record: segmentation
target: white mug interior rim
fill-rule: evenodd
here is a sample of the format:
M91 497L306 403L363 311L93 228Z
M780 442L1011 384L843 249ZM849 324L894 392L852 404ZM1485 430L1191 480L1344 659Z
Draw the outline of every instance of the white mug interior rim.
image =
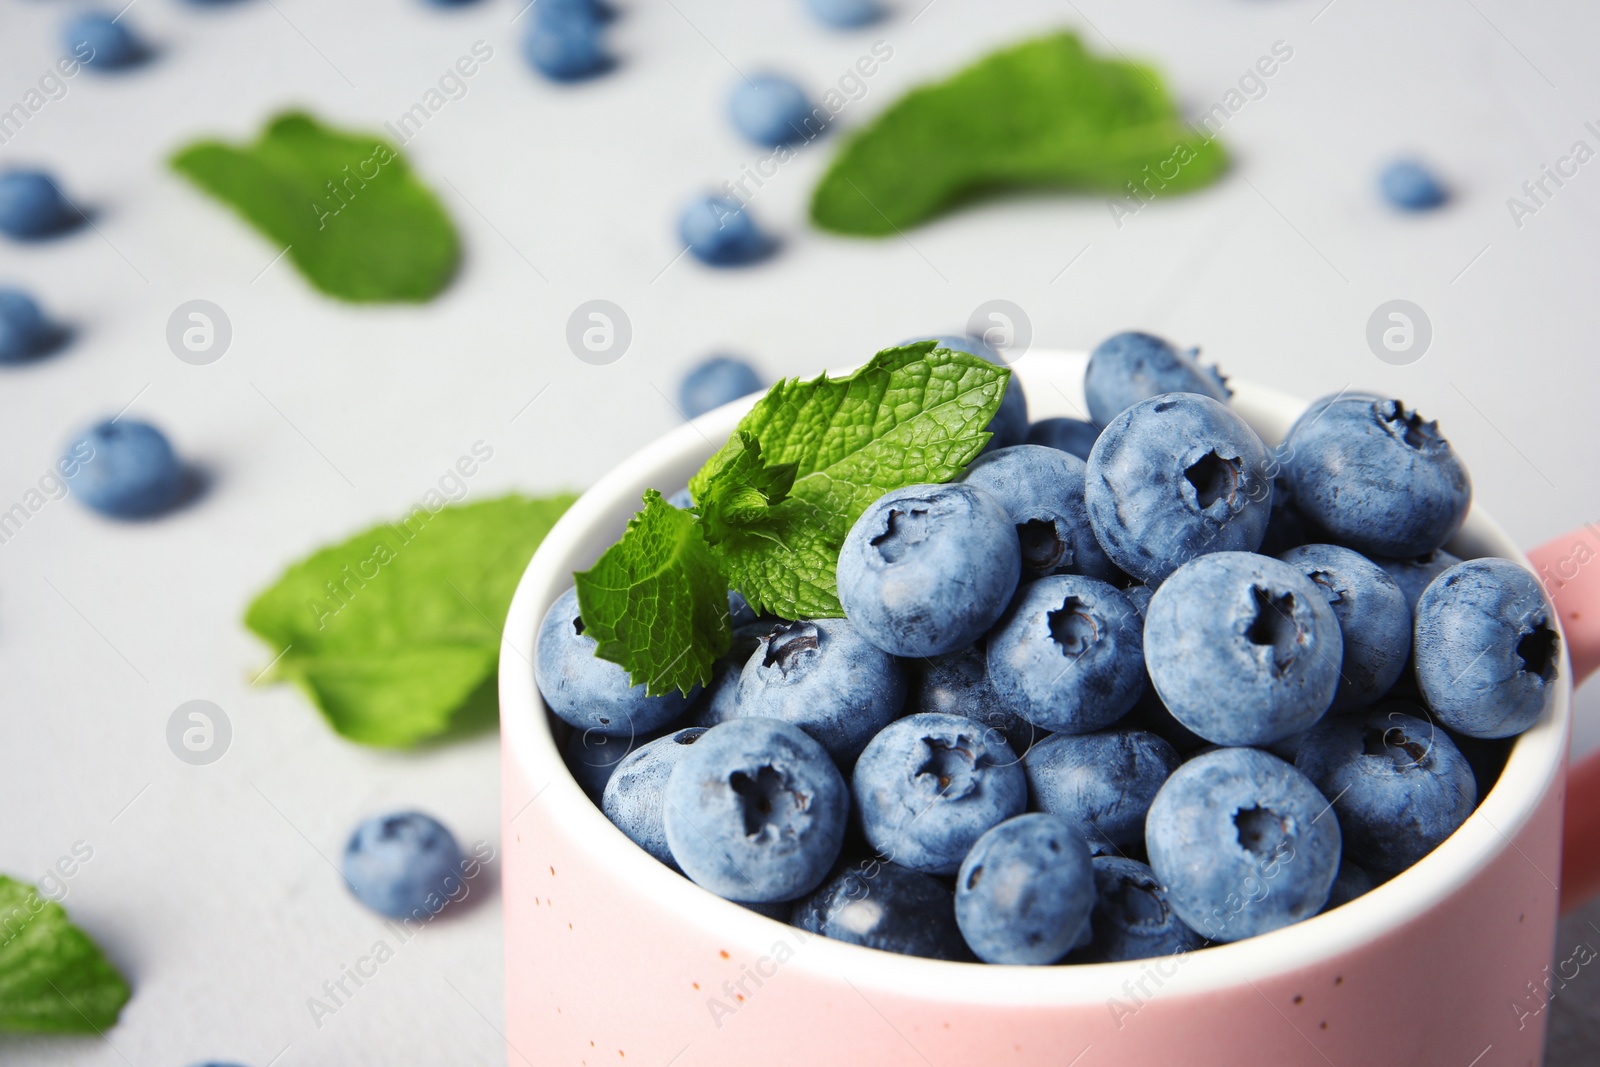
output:
M509 611L500 658L501 723L504 743L547 818L558 818L592 863L725 946L760 956L795 931L705 891L649 856L609 822L568 773L531 670L536 629L549 605L572 584L571 572L589 566L621 533L647 487L671 494L722 444L755 397L724 406L670 432L627 459L579 498L548 535L524 573ZM1464 825L1425 859L1383 885L1338 909L1272 933L1191 953L1162 986L1167 993L1202 993L1295 970L1381 937L1436 905L1504 851L1528 820L1565 759L1570 705L1570 664L1563 649L1561 674L1552 706L1534 727L1517 739L1497 783ZM942 962L903 956L816 937L784 965L933 1001L1022 1005L1099 1004L1145 973L1151 960L1035 968ZM1085 354L1032 351L1012 365L1027 391L1031 417L1083 416L1082 381ZM1233 381L1234 407L1273 446L1308 402L1271 389ZM1460 556L1504 556L1531 568L1525 555L1475 503L1462 531L1448 546ZM1537 874L1555 886L1555 871Z

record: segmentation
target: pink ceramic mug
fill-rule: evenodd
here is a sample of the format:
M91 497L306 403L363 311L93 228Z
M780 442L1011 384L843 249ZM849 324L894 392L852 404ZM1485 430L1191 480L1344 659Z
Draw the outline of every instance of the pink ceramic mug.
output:
M1535 1067L1541 1060L1548 1001L1594 954L1587 946L1552 949L1562 881L1562 836L1571 689L1600 659L1600 565L1600 532L1582 531L1535 552L1533 563L1563 620L1568 654L1549 713L1516 742L1499 781L1460 830L1416 866L1342 908L1271 934L1180 956L1111 964L1033 968L951 963L894 955L806 934L715 897L652 859L606 820L568 773L530 668L536 629L546 609L623 529L645 489L677 490L727 436L752 400L715 410L637 453L582 496L545 540L530 564L509 611L501 659L506 1028L509 1063L689 1065L1083 1065L1443 1065L1447 1067ZM1568 846L1568 903L1600 881L1600 761L1575 769L1572 828L1584 836ZM1084 356L1033 352L1017 363L1034 417L1079 413ZM1240 383L1233 405L1272 444L1280 439L1305 402ZM1530 562L1476 506L1451 549L1464 556L1495 555Z

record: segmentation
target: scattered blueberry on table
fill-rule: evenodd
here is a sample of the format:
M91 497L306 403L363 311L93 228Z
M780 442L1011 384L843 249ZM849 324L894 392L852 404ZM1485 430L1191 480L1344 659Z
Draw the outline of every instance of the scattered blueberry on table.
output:
M77 228L85 219L62 193L53 178L42 170L12 169L0 174L0 231L15 239L32 240L50 237Z
M761 390L765 386L761 376L748 362L733 356L718 355L709 358L693 367L684 377L679 390L679 401L685 415L693 418L728 403Z
M876 21L882 17L883 12L878 0L804 0L806 7L817 20L832 27L848 29L863 26Z
M810 140L822 132L828 116L825 110L813 107L800 85L792 79L777 74L758 74L739 80L731 92L728 103L728 114L734 128L749 141L761 147L776 148Z
M743 205L727 197L711 195L692 200L683 210L678 223L679 237L694 257L707 265L718 267L732 267L752 264L769 256L775 250L776 242L761 230Z
M102 12L92 12L76 15L69 20L63 33L67 52L82 58L83 65L92 70L119 71L139 65L150 57L151 51L122 20L120 16Z
M342 859L342 873L352 893L367 907L390 918L427 918L441 911L463 884L465 861L460 848L450 831L433 817L414 810L373 817L361 823L348 841Z
M190 487L189 476L165 435L153 425L133 419L121 418L99 422L74 438L62 456L61 469L71 491L89 508L111 517L129 519L153 517L182 503Z
M32 297L21 289L0 286L0 364L20 363L44 354L59 343L64 331L52 324Z
M559 4L546 8L546 0L541 0L535 5L535 14L529 21L523 40L523 54L528 63L547 79L557 82L573 82L595 77L611 70L615 63L604 46L602 20L587 4Z
M1379 174L1378 183L1384 199L1395 208L1410 212L1427 211L1443 205L1448 198L1448 193L1442 182L1425 165L1413 160L1397 160L1385 166Z

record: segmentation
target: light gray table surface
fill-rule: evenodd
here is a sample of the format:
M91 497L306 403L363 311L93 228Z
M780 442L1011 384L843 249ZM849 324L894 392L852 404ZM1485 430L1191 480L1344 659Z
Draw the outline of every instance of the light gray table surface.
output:
M1229 373L1311 397L1355 384L1401 395L1435 418L1472 467L1477 499L1526 546L1600 516L1594 327L1600 161L1587 164L1518 221L1506 202L1581 139L1599 149L1600 73L1591 58L1600 12L1593 4L1494 0L1190 0L1183 2L897 0L881 25L843 34L812 24L795 0L628 0L608 35L621 62L612 77L562 88L534 78L520 57L520 2L493 0L443 11L414 0L249 0L210 8L171 0L137 0L123 16L159 46L149 67L117 78L80 73L0 148L0 166L47 164L93 213L94 227L45 245L0 244L0 282L26 285L78 333L60 356L0 373L0 511L21 500L79 425L120 410L158 422L213 481L202 501L158 523L112 524L68 499L49 503L0 549L0 871L34 879L77 845L93 854L66 883L65 905L129 976L136 992L117 1027L102 1038L0 1039L0 1063L162 1066L216 1058L258 1064L502 1062L499 899L489 878L474 903L417 936L334 1015L314 1022L306 1001L381 935L379 921L353 904L329 864L358 817L403 805L435 811L467 842L497 843L498 739L492 735L416 754L373 751L340 740L296 691L249 684L272 655L238 623L246 601L297 557L409 507L478 440L495 448L468 497L581 487L680 420L672 400L682 370L717 347L748 354L772 377L843 365L916 331L957 331L980 302L1003 297L1026 310L1037 346L1084 349L1115 330L1142 326L1200 346ZM998 45L1054 26L1160 65L1191 116L1211 110L1278 41L1293 52L1225 121L1235 169L1213 189L1117 219L1102 196L1012 195L879 242L823 236L805 225L805 201L834 145L812 145L759 189L750 209L784 241L780 255L756 269L716 273L677 255L676 207L759 160L723 120L724 97L741 72L787 70L821 93L881 39L894 53L838 118L858 127L902 92ZM467 251L458 279L426 307L348 307L315 294L265 240L169 172L164 160L197 134L249 138L276 109L299 104L347 128L394 122L480 40L494 55L405 148L459 226ZM0 0L0 108L20 99L62 52L60 22L77 4ZM1374 170L1399 153L1417 153L1442 171L1456 195L1447 211L1400 218L1374 196ZM632 320L633 345L611 366L580 363L563 340L568 314L593 297L616 301ZM1593 1063L1600 1049L1600 981L1586 971L1556 1000L1552 1064ZM191 698L217 702L234 725L230 751L210 767L181 764L164 740L169 714ZM168 315L194 297L215 301L232 321L232 348L209 367L180 363L164 341ZM1396 297L1421 305L1434 329L1430 350L1407 367L1380 363L1364 340L1369 314ZM1600 745L1600 690L1580 695L1579 748Z

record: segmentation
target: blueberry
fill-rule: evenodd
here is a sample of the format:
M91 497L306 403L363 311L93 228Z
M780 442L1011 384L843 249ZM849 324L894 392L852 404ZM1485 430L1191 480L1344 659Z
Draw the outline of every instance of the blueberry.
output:
M1554 614L1534 576L1509 560L1486 558L1459 563L1440 574L1424 591L1415 612L1414 651L1417 680L1428 707L1446 727L1474 738L1502 738L1522 733L1536 722L1554 698L1560 658L1560 639L1553 623Z
M663 818L665 790L672 771L687 754L690 748L706 731L702 726L677 730L635 748L617 762L604 787L602 809L607 818L627 836L656 859L677 870L677 866L667 842Z
M607 783L622 759L645 742L646 737L616 737L593 730L581 730L573 729L563 747L564 759L569 771L589 798L598 806Z
M523 42L524 57L533 68L552 81L569 82L593 77L610 70L614 63L605 50L598 21L577 11L565 12L551 11L530 20Z
M1379 705L1360 715L1330 715L1304 736L1294 763L1331 801L1342 831L1345 856L1371 871L1390 875L1407 869L1453 833L1475 809L1477 794L1472 769L1445 732L1427 721Z
M1404 211L1426 211L1442 205L1448 198L1447 191L1437 177L1421 163L1404 159L1392 162L1383 168L1378 178L1379 188L1385 200L1393 206Z
M743 360L727 356L713 356L691 369L682 381L679 392L680 405L687 417L694 418L718 407L763 389L763 382L755 370Z
M1032 745L1047 736L1048 732L1028 722L1003 705L990 682L985 653L973 646L953 653L907 662L908 690L905 708L907 714L932 713L961 716L1000 732L1015 753L1026 753Z
M848 865L807 898L794 906L792 924L811 933L884 951L928 958L961 961L971 958L957 926L952 891L935 878L877 859L867 859Z
M1014 374L1008 379L1007 388L1000 407L986 430L994 435L985 447L984 452L1025 443L1029 425L1026 397L1019 378ZM962 335L921 335L902 341L901 346L931 339L944 348L975 356L996 364L1003 364L1000 354L981 338Z
M575 589L569 589L550 607L542 621L536 643L534 669L536 683L548 707L559 718L577 728L625 738L637 738L667 725L682 714L697 690L686 696L674 690L658 696L647 696L645 684L631 685L628 672L618 664L596 657L597 641L585 633Z
M1366 894L1376 887L1377 882L1373 875L1358 865L1345 858L1341 862L1327 902L1324 907L1323 912L1330 911Z
M684 510L692 509L694 505L691 493L687 486L666 497L666 502L672 506Z
M1185 562L1208 552L1256 550L1262 543L1271 510L1272 483L1265 473L1268 452L1258 436L1240 417L1215 399L1173 392L1138 402L1112 419L1095 444L1087 464L1086 503L1094 532L1112 561L1139 580L1155 586Z
M819 741L840 766L847 769L871 738L902 711L906 683L899 662L867 640L847 618L776 623L741 670L734 715L770 718L791 722Z
M1292 494L1287 477L1280 468L1273 478L1272 502L1266 531L1259 552L1264 555L1280 556L1289 550L1306 544L1315 539L1312 529L1294 503Z
M1099 428L1092 424L1078 419L1062 417L1054 417L1033 422L1028 429L1026 443L1046 446L1062 450L1086 461L1099 434Z
M987 660L991 682L1005 705L1026 720L1048 730L1083 734L1110 725L1131 709L1145 686L1141 622L1135 609L1118 590L1106 583L1079 575L1056 575L1023 586L1012 605L988 639Z
M1416 557L1437 549L1461 527L1471 502L1471 486L1467 471L1434 422L1426 422L1398 401L1361 393L1321 400L1299 418L1289 432L1284 451L1288 455L1285 470L1298 510L1333 540L1373 557Z
M166 437L152 425L127 418L101 422L75 437L64 453L63 467L74 472L65 476L70 487L87 506L100 513L117 518L140 518L153 516L181 503L187 487L187 475Z
M67 51L81 59L84 66L94 70L120 70L136 66L149 57L149 50L120 20L120 16L99 12L81 14L70 19L65 27L64 38Z
M342 872L350 891L365 905L378 913L394 918L426 918L439 912L462 885L465 860L456 840L445 826L426 814L412 811L372 817L361 823L353 833L343 853Z
M32 297L21 290L8 287L0 287L0 364L19 363L43 353L59 339L60 331L52 326Z
M729 97L728 110L733 127L745 138L758 146L776 148L810 140L822 132L828 117L827 110L812 107L803 89L792 79L773 74L759 74L740 80Z
M1092 860L1096 898L1090 918L1092 942L1073 956L1070 962L1116 962L1179 954L1201 947L1204 940L1178 917L1168 898L1168 892L1149 866L1120 856L1097 856Z
M1023 762L1034 806L1068 820L1085 839L1096 854L1137 849L1143 841L1145 814L1161 785L1181 762L1176 749L1156 735L1141 730L1120 730L1079 736L1056 734L1037 744L1025 754Z
M1009 819L985 831L962 862L957 877L955 903L956 920L969 947L984 963L1042 965L1056 962L1075 946L1087 932L1089 916L1095 900L1095 882L1087 844L1072 822L1048 813L1030 813Z
M1185 924L1212 941L1230 942L1272 931L1317 914L1327 902L1341 856L1340 824L1315 786L1291 765L1257 749L1223 748L1192 758L1169 777L1152 804L1146 823L1146 843L1152 869L1168 890L1169 901Z
M0 174L0 231L13 238L27 240L47 237L75 228L84 221L83 215L67 200L51 177L42 171L13 169Z
M853 28L869 24L881 18L883 12L877 0L804 0L808 9L817 20L837 28Z
M1452 566L1461 562L1460 558L1442 549L1437 549L1418 557L1397 560L1381 559L1373 560L1388 573L1400 587L1406 599L1408 608L1413 613L1424 590L1437 576Z
M683 723L689 726L712 726L735 717L738 700L738 691L744 667L773 627L770 623L754 622L735 625L729 651L714 663L711 680L706 686L700 699L690 710Z
M1401 675L1409 655L1412 621L1405 593L1394 579L1376 564L1350 549L1321 544L1304 546L1284 552L1279 559L1300 571L1323 592L1339 624L1343 645L1341 677L1330 709L1337 711L1366 708L1390 690Z
M824 749L797 727L772 719L746 717L707 729L681 757L670 774L664 797L664 828L671 855L692 881L730 900L763 902L792 900L812 890L826 875L841 850L849 806L848 788Z
M848 533L837 560L837 588L846 616L863 636L887 652L906 657L934 656L969 645L991 627L1005 609L1017 585L1022 561L1016 531L1000 501L984 490L960 483L939 485L914 485L891 491L868 506Z
M1322 591L1298 570L1281 561L1248 553L1228 552L1203 556L1177 570L1156 592L1150 604L1144 633L1146 664L1155 687L1174 716L1196 734L1222 745L1263 745L1311 727L1328 709L1339 683L1343 644L1339 623Z
M1166 340L1140 332L1123 332L1102 341L1091 353L1084 379L1085 396L1091 419L1100 426L1107 427L1117 415L1138 402L1166 393L1193 393L1224 403L1232 397L1225 380L1215 367L1202 367L1195 358L1198 349L1182 354Z
M1032 578L1055 573L1078 573L1108 581L1120 577L1120 573L1106 556L1089 524L1084 497L1086 462L1064 451L1040 445L1023 444L989 452L977 458L961 478L962 482L988 491L997 499L1015 525L1025 573Z
M685 207L679 219L679 237L697 259L711 266L724 267L746 265L764 258L775 248L774 242L761 231L741 203L727 197L712 195L696 199Z
M853 775L852 788L866 839L881 856L910 869L937 874L954 874L972 845L987 829L1025 810L1027 781L1017 758L1000 735L959 716L923 713L897 720L877 734L862 753Z

